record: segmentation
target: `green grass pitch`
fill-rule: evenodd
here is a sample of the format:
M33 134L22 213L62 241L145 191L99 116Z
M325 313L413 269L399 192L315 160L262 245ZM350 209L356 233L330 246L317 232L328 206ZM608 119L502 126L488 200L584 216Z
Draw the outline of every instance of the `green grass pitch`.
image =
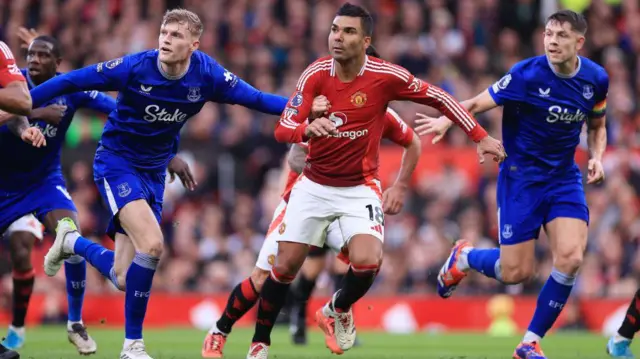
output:
M363 346L353 348L340 357L346 359L501 359L511 358L514 347L519 343L520 337L506 338L495 338L480 334L430 334L396 335L366 332L359 334ZM176 328L163 330L148 330L144 335L149 354L155 359L182 359L201 358L200 350L204 336L203 332L191 329ZM607 358L605 351L606 338L590 334L577 333L575 334L553 334L544 340L543 347L547 356L553 359L586 359ZM27 342L20 352L23 359L58 359L81 358L67 341L65 327L42 327L27 329ZM270 351L270 359L310 359L337 358L325 348L323 338L319 331L313 331L309 333L310 344L303 347L292 345L286 329L276 329ZM98 352L88 359L117 359L122 345L123 331L112 329L99 329L94 327L88 329L98 344ZM252 333L251 329L235 329L226 345L225 358L234 359L245 359ZM636 348L636 352L640 352L640 348Z

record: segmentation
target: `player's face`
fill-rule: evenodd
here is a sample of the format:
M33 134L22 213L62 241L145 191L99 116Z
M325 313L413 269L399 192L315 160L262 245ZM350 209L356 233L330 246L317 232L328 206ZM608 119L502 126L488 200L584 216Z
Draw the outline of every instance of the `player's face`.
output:
M364 53L371 41L370 37L364 35L361 19L357 17L342 16L338 16L334 19L328 39L329 51L333 58L339 61L350 59Z
M53 50L53 44L45 41L35 40L30 45L27 54L27 61L29 76L35 78L46 80L56 75L57 67L61 60L54 55Z
M199 46L199 40L192 35L185 23L174 22L161 25L159 40L159 58L162 63L170 64L186 61Z
M564 63L576 57L578 52L582 47L584 45L585 37L572 29L571 23L566 22L562 23L555 21L551 21L545 26L544 40L545 52L551 63L555 65Z

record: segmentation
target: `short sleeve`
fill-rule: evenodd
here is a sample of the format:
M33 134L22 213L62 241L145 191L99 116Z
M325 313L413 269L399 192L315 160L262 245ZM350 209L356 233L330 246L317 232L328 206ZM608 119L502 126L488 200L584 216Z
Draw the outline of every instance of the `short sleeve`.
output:
M526 98L526 83L522 71L522 67L517 64L513 68L499 80L492 85L488 90L495 103L501 106L508 102L524 102Z

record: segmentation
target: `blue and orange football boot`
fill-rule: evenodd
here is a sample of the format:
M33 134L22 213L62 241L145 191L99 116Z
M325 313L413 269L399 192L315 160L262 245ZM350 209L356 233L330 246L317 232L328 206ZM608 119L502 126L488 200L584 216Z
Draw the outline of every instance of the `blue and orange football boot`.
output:
M472 247L470 243L464 240L459 240L452 249L450 255L438 274L438 279L437 290L439 295L443 298L447 298L451 296L461 281L467 276L467 272L459 269L457 265L459 261L462 251Z
M544 354L538 342L521 342L515 350L513 354L513 359L547 359Z

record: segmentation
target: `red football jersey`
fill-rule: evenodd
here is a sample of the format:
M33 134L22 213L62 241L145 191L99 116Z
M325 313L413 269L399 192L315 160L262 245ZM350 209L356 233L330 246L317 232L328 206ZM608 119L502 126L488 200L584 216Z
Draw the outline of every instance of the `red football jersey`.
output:
M384 126L383 137L390 140L399 146L406 147L412 142L414 132L408 128L406 124L394 110L388 108L384 118ZM290 169L282 198L287 202L292 188L298 179L300 174ZM308 154L309 146L305 143L295 144L298 145L302 145Z
M16 64L15 59L10 49L4 42L0 41L0 87L6 87L10 83L14 81L26 81L20 70Z
M275 137L280 142L298 143L309 140L303 133L308 125L304 123L310 113L313 100L318 95L326 96L331 105L329 118L337 126L338 134L333 136L310 138L310 150L304 174L314 182L335 187L356 186L377 178L379 148L384 129L384 118L388 103L395 100L407 100L431 106L439 110L464 130L475 142L487 136L486 132L464 108L447 93L435 86L430 85L416 78L404 68L373 57L366 57L365 62L356 79L349 83L344 83L337 77L334 60L328 56L316 61L304 71L298 82L294 93L276 126Z

